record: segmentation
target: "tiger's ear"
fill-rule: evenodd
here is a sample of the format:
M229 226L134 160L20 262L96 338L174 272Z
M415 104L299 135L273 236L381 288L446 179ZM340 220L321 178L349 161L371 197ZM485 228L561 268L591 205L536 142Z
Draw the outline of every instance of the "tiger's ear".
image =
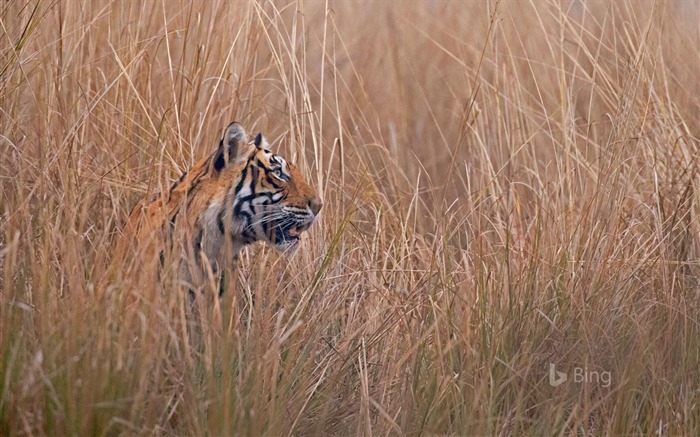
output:
M238 157L239 148L240 144L245 144L248 139L247 135L243 127L237 122L233 122L225 130L222 140L222 144L227 152L230 160L233 160Z
M219 146L215 152L211 162L212 170L214 173L218 173L231 162L236 160L238 156L240 145L247 143L247 134L241 125L237 122L233 122L225 130Z
M264 139L261 133L258 133L253 142L257 149L264 149L267 143Z

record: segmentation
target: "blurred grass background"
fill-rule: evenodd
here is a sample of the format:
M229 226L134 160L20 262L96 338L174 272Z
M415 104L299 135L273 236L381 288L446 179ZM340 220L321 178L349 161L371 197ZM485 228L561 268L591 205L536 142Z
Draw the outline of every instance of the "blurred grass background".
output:
M700 429L699 255L697 174L700 127L700 6L694 1L325 1L146 1L12 1L0 6L0 435L590 435L699 435ZM222 327L187 314L187 299L168 282L132 291L127 283L105 277L118 231L140 196L161 189L215 147L224 126L237 119L251 132L262 131L280 153L295 160L325 200L320 220L290 261L259 244L246 250L237 273L237 292L221 301ZM574 368L610 373L611 384L572 381ZM571 376L567 383L552 388L547 380L550 362ZM127 305L125 295L140 292L140 305Z

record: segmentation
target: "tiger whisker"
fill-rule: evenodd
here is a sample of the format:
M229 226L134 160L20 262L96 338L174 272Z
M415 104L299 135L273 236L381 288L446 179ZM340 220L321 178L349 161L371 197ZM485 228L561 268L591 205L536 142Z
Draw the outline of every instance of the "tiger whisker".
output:
M265 216L251 223L249 226L253 226L258 225L269 222L275 221L286 218L286 214L281 214L277 215Z

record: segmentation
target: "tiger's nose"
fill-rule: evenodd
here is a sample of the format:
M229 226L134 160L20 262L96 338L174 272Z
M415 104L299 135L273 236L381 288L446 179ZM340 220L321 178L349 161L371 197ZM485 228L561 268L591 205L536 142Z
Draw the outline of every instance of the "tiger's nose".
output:
M323 204L320 198L315 196L316 197L314 197L308 201L308 205L309 209L313 212L314 215L318 215L318 214L321 209L323 205Z

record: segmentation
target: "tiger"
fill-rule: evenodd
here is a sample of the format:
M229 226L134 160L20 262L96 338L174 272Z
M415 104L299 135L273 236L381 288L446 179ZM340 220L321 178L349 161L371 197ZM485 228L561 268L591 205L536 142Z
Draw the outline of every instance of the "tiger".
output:
M242 248L260 241L270 244L285 256L295 252L300 243L302 233L308 230L316 220L323 205L321 198L305 179L297 167L282 156L272 153L269 144L260 132L250 141L244 128L237 122L232 122L225 130L217 148L180 176L169 188L138 202L130 214L119 241L120 252L138 252L141 260L156 259L162 269L168 253L175 254L176 269L180 281L184 281L192 295L195 290L201 290L207 279L213 277L220 281L219 297L223 292L223 271L227 264L235 263Z

